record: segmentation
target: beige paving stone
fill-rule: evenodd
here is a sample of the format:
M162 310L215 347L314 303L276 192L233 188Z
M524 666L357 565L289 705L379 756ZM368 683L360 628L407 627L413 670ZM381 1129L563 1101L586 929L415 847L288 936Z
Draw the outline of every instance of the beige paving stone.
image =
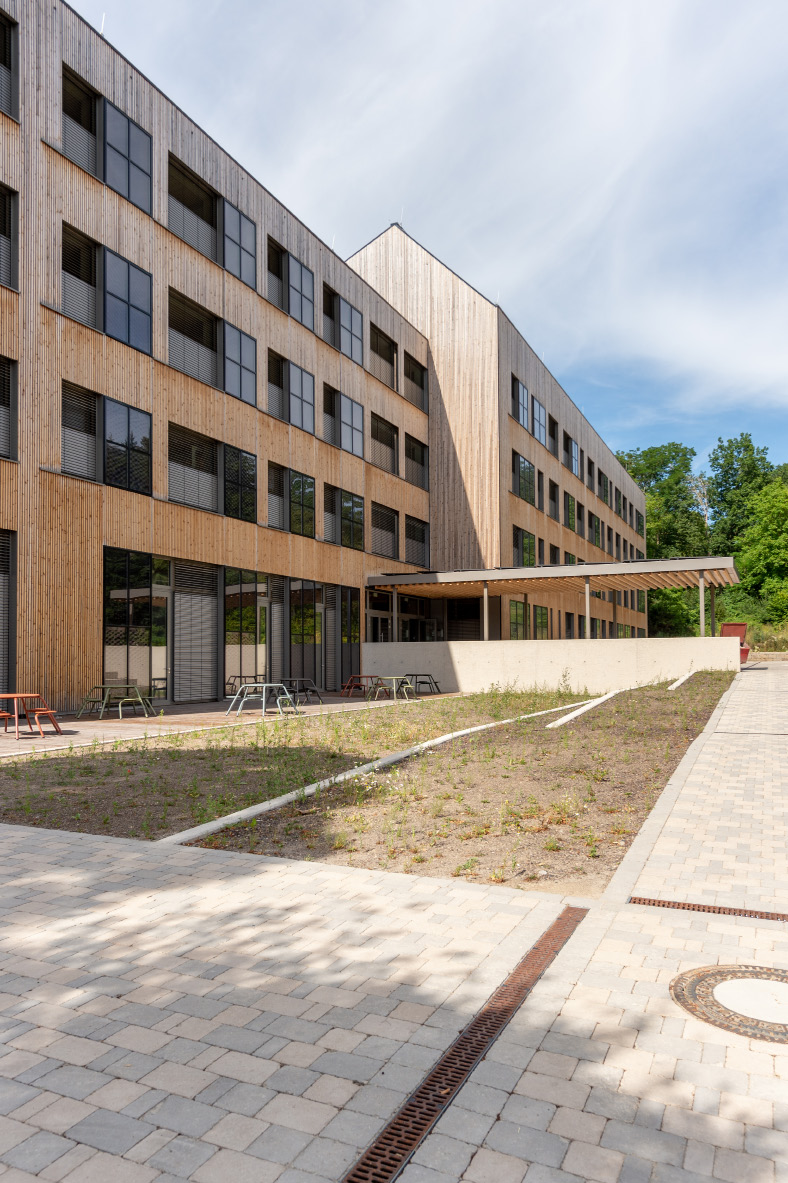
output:
M285 1170L284 1166L227 1149L222 1149L208 1162L199 1168L191 1177L194 1183L274 1183Z
M279 1094L265 1106L257 1115L260 1120L312 1134L318 1134L338 1112L334 1106L287 1095Z
M239 1114L229 1114L205 1134L205 1140L218 1146L234 1150L243 1151L268 1128L270 1123Z

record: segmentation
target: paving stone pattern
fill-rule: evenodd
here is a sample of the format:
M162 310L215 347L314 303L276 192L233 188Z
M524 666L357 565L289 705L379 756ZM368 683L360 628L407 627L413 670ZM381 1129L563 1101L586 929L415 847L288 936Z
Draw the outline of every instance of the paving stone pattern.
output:
M88 836L0 825L0 1183L37 1179L83 1183L337 1183L475 1012L568 901L556 895ZM402 1183L608 1183L694 1183L705 1180L788 1183L788 1047L729 1034L688 1015L669 996L669 982L695 966L740 963L788 968L788 933L781 923L628 905L627 892L614 887L591 911L405 1168ZM745 906L765 906L767 869L776 890L786 877L785 845L772 840L786 786L775 764L756 792L750 763L731 745L731 763L707 750L719 743L763 749L763 736L737 729L736 702L744 718L777 717L767 703L788 686L769 671L761 689L744 674L664 796L671 806L656 815L651 852L632 851L637 876L672 892L698 900L710 875L716 894L730 893L743 873ZM679 835L698 841L692 878L684 878ZM741 822L738 839L714 812L724 789L730 828ZM705 855L704 841L721 844L721 870Z

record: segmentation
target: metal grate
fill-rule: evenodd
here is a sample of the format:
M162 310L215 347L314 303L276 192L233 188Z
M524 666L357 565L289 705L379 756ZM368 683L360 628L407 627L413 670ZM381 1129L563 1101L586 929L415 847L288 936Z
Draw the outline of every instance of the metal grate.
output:
M433 1069L361 1158L344 1176L343 1183L391 1183L403 1168L521 1004L527 995L587 914L587 909L566 907L491 997L480 1012L462 1032Z
M639 897L634 896L629 898L628 902L632 904L708 913L788 922L788 913L780 913L768 911L744 909L679 901L668 901L655 898Z

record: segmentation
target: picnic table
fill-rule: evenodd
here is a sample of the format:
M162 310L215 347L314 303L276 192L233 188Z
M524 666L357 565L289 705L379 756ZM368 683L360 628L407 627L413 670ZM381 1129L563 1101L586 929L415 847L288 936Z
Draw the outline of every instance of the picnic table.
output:
M351 697L355 693L360 693L367 698L372 687L373 689L378 675L365 674L352 674L347 680L341 691L341 696L346 697Z
M430 693L441 693L440 687L432 675L428 673L420 673L418 674L411 674L405 675L413 688L415 694L418 694L419 686L426 686Z
M281 699L286 699L294 712L298 714L296 704L289 689L283 682L253 682L243 683L238 689L225 713L229 715L238 701L236 716L240 714L246 702L252 699L262 699L262 714L266 712L268 699L273 693L276 698L278 710L281 715L282 709Z
M383 693L395 699L400 696L406 699L416 695L408 675L355 674L350 676L342 690L340 695L349 697L356 692L362 693L366 699L377 698Z
M297 699L307 703L311 700L313 694L322 705L323 701L320 691L312 678L306 677L290 677L283 679L284 683L291 692Z
M0 711L0 718L4 719L6 734L9 720L13 717L15 729L15 737L19 741L19 714L23 713L32 733L31 715L35 722L43 739L44 735L40 720L42 716L49 718L56 732L63 734L55 716L55 711L50 708L40 693L34 692L0 693L0 702L7 700L13 700L13 716L8 711Z
M98 684L93 686L84 697L75 718L80 718L87 708L91 714L95 708L99 708L99 718L103 718L104 713L107 708L118 707L119 719L123 718L122 711L124 703L132 706L136 715L137 708L141 706L145 716L156 714L148 696L143 695L135 683L114 683L112 684Z

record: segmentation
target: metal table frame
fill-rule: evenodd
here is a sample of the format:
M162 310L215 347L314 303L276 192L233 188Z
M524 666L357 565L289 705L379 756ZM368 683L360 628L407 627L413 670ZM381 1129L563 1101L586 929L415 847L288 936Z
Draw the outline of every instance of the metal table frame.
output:
M236 702L241 699L235 714L237 718L248 699L262 699L262 713L265 714L267 709L267 699L276 691L282 692L273 696L278 697L286 697L293 706L293 710L297 713L297 707L290 691L283 682L251 682L242 684L237 691L225 713L230 714L235 706ZM281 714L281 707L277 704L278 709Z

